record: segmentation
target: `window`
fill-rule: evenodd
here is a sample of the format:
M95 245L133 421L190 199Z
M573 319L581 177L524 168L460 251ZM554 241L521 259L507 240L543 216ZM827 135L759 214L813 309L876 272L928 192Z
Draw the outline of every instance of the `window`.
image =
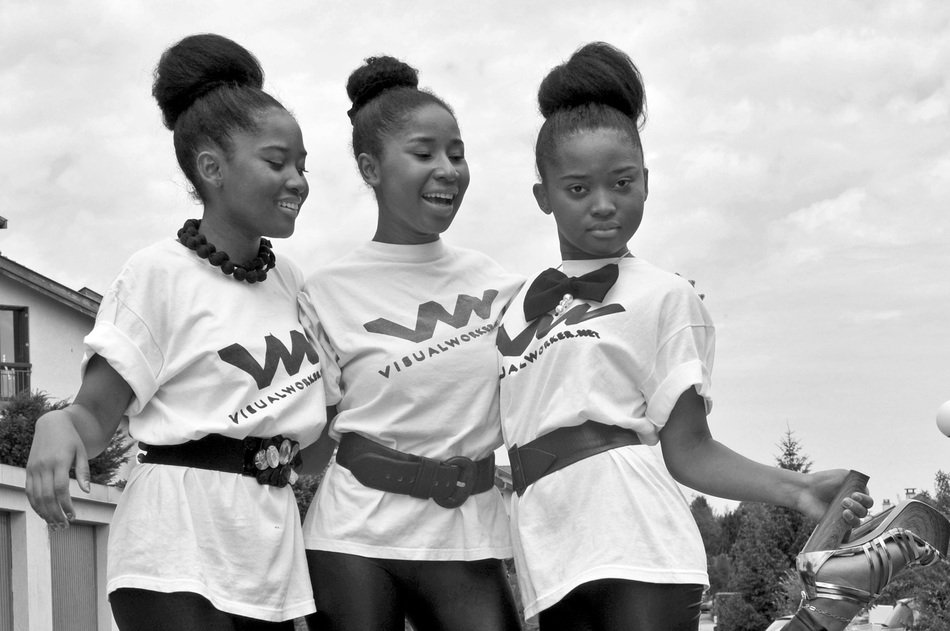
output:
M0 399L7 399L25 389L30 389L30 379L31 365L29 361L28 309L24 307L0 306Z

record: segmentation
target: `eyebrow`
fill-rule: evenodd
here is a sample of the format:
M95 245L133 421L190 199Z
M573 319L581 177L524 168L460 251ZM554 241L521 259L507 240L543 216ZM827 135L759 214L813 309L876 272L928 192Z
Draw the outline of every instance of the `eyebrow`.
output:
M292 152L290 148L284 145L276 144L271 145L266 145L260 148L261 151L275 150L285 154ZM301 154L302 157L306 157L308 155L305 149Z
M644 169L632 164L631 165L623 166L612 170L608 172L611 175L617 175L632 171L640 172ZM576 179L582 179L591 177L591 173L586 172L584 173L567 173L562 175L557 178L561 180Z
M409 138L407 142L411 143L414 142L430 143L437 142L437 138L430 136L423 136L413 136ZM448 144L457 144L464 145L464 141L460 138L454 138L450 140Z

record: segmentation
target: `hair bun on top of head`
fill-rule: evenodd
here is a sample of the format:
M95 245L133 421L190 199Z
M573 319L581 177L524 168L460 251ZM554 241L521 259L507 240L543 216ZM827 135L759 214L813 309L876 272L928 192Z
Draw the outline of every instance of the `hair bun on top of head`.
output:
M228 38L214 34L199 34L186 37L165 51L159 61L154 73L152 93L162 111L164 123L168 129L173 130L178 119L197 99L224 85L252 87L259 90L263 87L264 73L256 57L246 49Z
M645 93L640 72L627 54L611 45L603 42L592 42L577 50L568 61L552 69L539 86L538 101L541 114L546 118L558 111L593 104L607 105L618 110L630 118L639 126L645 115Z
M411 66L391 56L376 56L367 58L364 65L356 69L349 77L346 86L347 94L353 105L347 113L352 122L357 111L381 93L392 88L404 87L418 89L418 71Z

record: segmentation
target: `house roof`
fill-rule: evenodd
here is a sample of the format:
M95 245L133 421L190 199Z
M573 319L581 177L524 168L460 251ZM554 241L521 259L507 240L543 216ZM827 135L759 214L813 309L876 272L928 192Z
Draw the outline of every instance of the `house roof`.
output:
M20 283L89 317L95 318L103 295L84 287L78 291L71 289L24 266L0 254L0 274Z

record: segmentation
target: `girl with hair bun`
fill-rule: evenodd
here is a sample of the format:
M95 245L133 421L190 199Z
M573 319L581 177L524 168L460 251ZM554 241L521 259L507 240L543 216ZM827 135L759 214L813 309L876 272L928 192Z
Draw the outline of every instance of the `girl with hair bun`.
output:
M736 500L767 502L793 508L825 523L855 524L872 503L861 482L845 492L846 469L805 474L752 462L713 439L707 423L715 336L713 322L691 283L630 254L627 243L640 226L649 186L639 131L646 107L640 73L626 54L605 43L591 43L551 71L540 85L538 101L545 120L537 138L536 157L540 182L533 186L539 208L555 219L562 258L560 270L549 269L525 285L506 312L496 337L502 361L501 417L515 488L511 509L514 556L526 617L538 615L542 631L698 629L703 588L708 582L703 542L678 483L705 493ZM860 552L855 556L836 555L821 569L818 580L859 587L869 572ZM853 604L812 594L803 610L836 630L857 610ZM908 561L893 541L885 542L891 568L900 570ZM907 545L924 557L927 542Z
M374 192L378 209L374 239L308 279L310 327L323 354L328 403L336 407L329 434L340 444L308 513L304 533L318 613L308 619L312 630L403 630L406 617L417 630L478 631L519 629L519 622L502 560L511 556L506 510L494 480L493 451L501 445L494 332L498 317L522 282L479 253L447 245L439 236L451 225L470 182L464 145L454 113L442 99L418 87L417 70L392 57L371 57L348 78L353 151L361 177Z
M305 174L306 152L297 120L275 99L262 90L263 73L255 57L237 43L215 34L188 36L164 52L155 72L153 94L172 133L178 162L204 209L201 218L187 220L175 239L167 238L132 255L103 299L92 331L85 339L82 385L72 405L45 415L38 421L27 468L26 488L32 507L55 529L83 519L82 506L73 506L68 489L69 469L74 467L80 488L89 492L88 459L107 445L124 415L141 450L110 524L107 587L114 617L121 630L293 630L293 619L314 612L298 509L293 491L299 449L314 442L323 430L325 404L318 355L299 325L297 297L304 280L296 267L274 253L267 237L289 237L309 190Z

